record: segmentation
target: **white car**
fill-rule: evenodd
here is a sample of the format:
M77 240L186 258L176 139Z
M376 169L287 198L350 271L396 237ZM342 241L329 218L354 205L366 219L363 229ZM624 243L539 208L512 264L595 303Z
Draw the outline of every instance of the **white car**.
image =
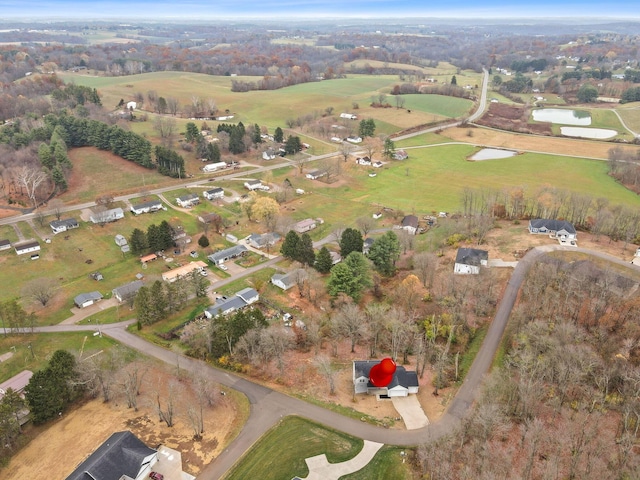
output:
M223 264L220 264L219 263L218 268L224 271L227 271L228 269L228 267L227 266Z

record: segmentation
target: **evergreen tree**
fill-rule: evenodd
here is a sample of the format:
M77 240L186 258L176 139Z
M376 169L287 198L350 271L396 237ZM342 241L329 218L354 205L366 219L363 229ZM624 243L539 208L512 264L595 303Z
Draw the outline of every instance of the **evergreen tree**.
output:
M457 85L457 79L455 75L453 75L451 81L451 85Z
M67 182L64 174L60 165L56 165L53 169L51 173L51 177L55 185L58 192L64 192L67 188Z
M147 235L147 240L148 246L150 250L155 252L164 249L163 244L161 238L161 234L160 230L158 226L153 224L148 227L146 235Z
M149 288L143 285L138 291L135 297L134 305L137 319L142 325L151 325L154 321L151 298Z
M300 242L300 238L298 234L294 230L290 230L285 237L280 252L284 257L293 260L297 260L296 256L299 248L298 245Z
M400 253L400 244L398 238L394 232L388 231L382 236L374 241L371 247L368 255L374 264L375 268L382 274L386 276L392 276L395 272L395 263L399 257Z
M186 124L185 139L187 142L192 143L196 141L197 139L201 137L198 128L196 124L192 122L189 122Z
M173 229L166 220L161 222L159 229L159 241L161 246L160 250L171 248L174 244L173 238Z
M363 138L369 137L373 137L375 134L375 129L376 127L374 119L362 119L359 124L359 136Z
M283 143L284 139L284 134L283 130L279 127L277 127L274 132L274 141L278 143Z
M221 157L220 151L219 147L217 143L209 143L207 147L207 157L209 161L215 162L219 162Z
M168 306L167 295L165 295L165 289L164 282L157 280L152 284L150 291L151 305L151 312L154 323L166 318L168 311Z
M51 171L55 165L55 160L52 154L50 147L45 143L41 143L38 149L38 157L43 167L44 167Z
M352 252L362 252L363 248L363 240L362 235L359 230L352 228L346 228L343 232L339 241L340 251L341 256L345 258Z
M300 238L300 240L297 247L297 251L295 259L304 265L314 266L315 261L315 253L313 247L313 243L311 238L308 233L303 233Z
M145 252L149 250L149 245L148 241L147 236L141 229L135 228L132 233L129 239L129 244L133 254L138 255Z
M322 246L318 253L316 257L315 268L318 272L324 274L329 273L332 267L332 259L328 249L324 246Z
M384 140L384 145L383 154L385 158L390 159L392 158L395 152L395 145L392 139L388 137Z
M81 390L74 386L77 375L75 359L68 351L58 350L52 356L46 368L35 372L25 389L25 398L29 406L34 423L42 423L57 416L66 409L69 404L75 400Z
M329 279L327 285L328 293L334 298L338 296L341 293L353 298L359 296L357 280L353 277L350 267L345 263L341 262L332 267Z
M209 246L210 244L210 242L206 235L202 235L198 240L198 245L203 248L205 248Z
M231 132L229 139L229 151L233 154L239 154L245 152L244 136L244 132L239 128L234 128Z
M284 149L286 154L294 154L302 150L302 144L298 136L289 136L286 141Z
M262 143L262 140L260 128L258 124L254 124L253 129L252 136L252 140L255 145Z

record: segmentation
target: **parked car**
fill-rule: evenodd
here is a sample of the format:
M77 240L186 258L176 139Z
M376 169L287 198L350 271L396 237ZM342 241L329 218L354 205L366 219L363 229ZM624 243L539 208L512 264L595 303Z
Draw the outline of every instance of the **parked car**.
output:
M157 472L152 472L154 471L150 472L149 477L150 478L153 480L163 480L164 478L165 477L161 474Z
M221 264L220 265L219 263L218 268L224 271L227 271L228 269L229 268L225 266L227 265Z
M190 255L192 258L196 258L198 255L199 254L195 251L191 251L190 254Z

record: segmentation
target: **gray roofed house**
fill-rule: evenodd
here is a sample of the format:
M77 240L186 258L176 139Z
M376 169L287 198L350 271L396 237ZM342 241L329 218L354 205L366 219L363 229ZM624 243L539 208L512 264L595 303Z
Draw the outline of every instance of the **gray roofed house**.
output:
M242 298L247 304L251 304L256 302L259 298L259 293L253 288L248 287L236 293L236 296Z
M74 299L74 304L79 308L84 308L89 306L102 299L103 295L97 291L92 292L84 293L78 295Z
M299 279L306 278L306 273L304 269L296 269L288 273L282 274L274 274L271 278L271 283L276 286L286 291L296 285Z
M51 222L49 224L54 234L61 233L66 231L70 229L78 228L79 224L77 220L73 218L57 220Z
M123 478L137 479L141 471L157 458L157 452L147 446L139 439L129 431L113 433L107 440L69 475L66 480L119 480Z
M11 248L11 244L10 240L6 239L2 239L1 241L0 239L0 250L6 250Z
M243 299L237 296L234 296L229 298L223 298L219 299L211 306L206 309L204 313L208 318L212 318L218 315L225 315L234 311L244 308L247 304Z
M369 237L363 240L363 251L362 253L366 255L367 253L368 255L369 251L375 240L375 239Z
M195 193L189 193L176 198L176 203L180 206L184 208L192 207L193 206L199 204L199 196Z
M266 233L262 234L252 234L248 236L246 240L248 244L255 248L259 249L274 245L276 243L280 240L281 236L277 233Z
M128 300L136 295L138 291L144 284L141 280L136 280L116 288L112 290L114 296L121 302Z
M550 236L563 241L570 240L575 240L577 237L577 233L575 228L569 221L550 219L533 219L530 220L528 229L531 234L547 234Z
M219 187L204 191L203 196L209 200L211 200L224 197L224 189Z
M212 254L207 257L213 264L218 265L223 263L227 260L238 257L239 257L249 250L243 245L238 245L216 252Z
M457 254L454 267L454 274L479 274L481 266L488 266L488 251L470 248L459 248Z
M385 387L376 387L370 381L369 376L371 368L380 363L380 360L366 360L364 361L353 361L353 376L354 390L356 394L362 393L366 393L374 395L385 395L389 397L405 397L411 394L417 394L419 389L419 383L416 371L407 371L404 366L397 365L392 381Z
M153 200L144 202L131 206L131 212L137 215L140 214L154 212L163 209L163 203L159 200Z

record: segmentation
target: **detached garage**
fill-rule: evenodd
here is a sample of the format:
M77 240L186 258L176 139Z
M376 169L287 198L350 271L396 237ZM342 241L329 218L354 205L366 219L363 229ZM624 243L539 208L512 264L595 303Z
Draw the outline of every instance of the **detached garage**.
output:
M101 300L103 296L99 291L93 291L95 292L83 293L79 295L74 298L74 304L79 308L85 308L92 305L97 302Z

